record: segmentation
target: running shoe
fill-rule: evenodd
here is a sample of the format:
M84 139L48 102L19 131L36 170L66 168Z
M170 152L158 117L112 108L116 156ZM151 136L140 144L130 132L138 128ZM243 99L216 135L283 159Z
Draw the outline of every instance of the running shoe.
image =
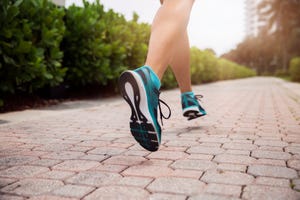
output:
M169 106L164 102L159 99L159 93L160 81L149 66L144 66L134 70L129 70L124 72L120 75L119 82L119 87L121 94L125 100L129 105L131 109L130 123L130 127L131 133L137 142L144 148L150 151L157 151L161 142L161 127L157 119L157 112L159 107L161 120L163 118L167 119L170 117L171 113ZM161 109L160 102L161 102L167 106L169 110L169 116L165 116L161 113Z
M194 93L192 92L188 92L181 94L181 100L183 112L183 116L188 118L188 120L191 120L206 115L206 110L205 112L204 108L200 105L199 100L204 96L200 95L194 95Z

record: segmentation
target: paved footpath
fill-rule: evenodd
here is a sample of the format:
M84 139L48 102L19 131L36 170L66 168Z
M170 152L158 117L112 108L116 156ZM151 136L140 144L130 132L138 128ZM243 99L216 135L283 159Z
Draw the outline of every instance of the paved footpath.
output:
M194 87L195 92L205 95L202 103L209 115L189 122L182 117L178 90L162 92L161 98L169 104L173 111L171 119L164 121L162 143L160 150L152 153L142 149L130 135L128 126L129 106L119 97L96 101L76 102L66 103L56 107L0 115L0 196L1 200L18 199L43 200L60 200L81 199L85 200L116 199L152 199L193 200L197 199L210 200L244 199L263 200L272 199L293 200L300 199L300 128L300 84L288 83L279 79L258 77L246 79L220 82Z

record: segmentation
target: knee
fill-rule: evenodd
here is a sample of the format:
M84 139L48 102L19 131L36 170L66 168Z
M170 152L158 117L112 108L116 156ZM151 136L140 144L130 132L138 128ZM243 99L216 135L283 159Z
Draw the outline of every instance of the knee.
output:
M163 7L167 10L171 12L172 14L176 13L182 15L180 16L186 15L184 16L189 17L190 13L194 3L194 0L161 0L163 3Z

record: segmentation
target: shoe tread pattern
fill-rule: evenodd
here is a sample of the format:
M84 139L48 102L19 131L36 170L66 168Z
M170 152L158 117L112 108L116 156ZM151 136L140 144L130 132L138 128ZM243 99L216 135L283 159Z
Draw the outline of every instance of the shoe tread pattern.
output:
M139 92L137 81L136 81L134 76L129 72L126 72L122 73L119 79L119 88L122 95L122 96L129 105L131 109L130 125L131 133L137 142L144 148L150 151L157 151L159 146L157 135L155 131L154 125L151 123L149 123L149 121L140 110L140 104L141 100L140 91ZM133 102L132 101L129 97L126 91L125 86L126 82L132 85L134 95Z

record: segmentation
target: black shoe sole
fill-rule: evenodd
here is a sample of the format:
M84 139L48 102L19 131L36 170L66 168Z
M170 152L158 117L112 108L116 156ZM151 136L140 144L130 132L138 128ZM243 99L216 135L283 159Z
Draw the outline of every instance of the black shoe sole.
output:
M120 75L119 80L119 86L120 92L125 101L127 102L131 109L130 123L130 127L131 133L137 142L144 148L149 151L157 151L159 147L158 136L153 123L151 116L144 111L143 114L141 106L148 108L147 99L146 93L140 89L139 85L142 85L142 83L139 84L139 80L135 77L134 72L126 71Z
M191 111L186 111L183 115L183 116L188 118L188 120L192 120L206 115L207 114L202 114L198 111L190 110Z

